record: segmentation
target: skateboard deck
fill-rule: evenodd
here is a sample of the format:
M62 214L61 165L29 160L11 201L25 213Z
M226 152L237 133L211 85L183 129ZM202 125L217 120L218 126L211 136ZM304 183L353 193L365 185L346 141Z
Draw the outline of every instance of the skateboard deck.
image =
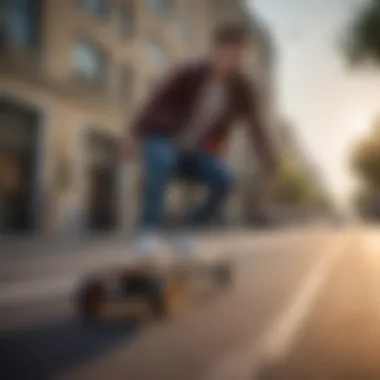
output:
M77 298L79 313L86 319L108 319L129 318L160 317L174 313L189 303L193 296L195 285L204 284L204 290L215 284L219 289L228 287L232 280L232 268L230 262L224 259L219 259L208 262L196 260L194 261L172 260L162 263L140 263L124 267L110 268L90 276L84 280L79 289Z

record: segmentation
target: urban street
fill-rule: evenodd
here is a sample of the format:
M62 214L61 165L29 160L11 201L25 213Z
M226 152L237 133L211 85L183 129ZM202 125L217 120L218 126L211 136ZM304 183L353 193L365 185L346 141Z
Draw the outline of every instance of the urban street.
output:
M220 380L229 379L379 379L380 371L377 355L380 348L380 256L380 235L375 228L353 227L343 229L315 228L262 232L240 232L204 237L202 241L202 254L212 256L227 249L234 264L234 283L227 291L188 306L169 318L140 325L124 322L97 324L91 324L78 319L72 298L78 283L85 274L112 263L123 265L128 262L128 247L120 241L98 243L94 246L68 249L62 255L40 251L18 260L6 255L2 257L0 304L1 331L0 342L1 372L7 380L26 379L30 380L59 379L65 380L142 379Z
M0 3L0 380L380 380L380 0L200 0L83 0L79 1L15 0ZM91 318L111 309L109 300L121 309L144 306L151 312L141 318ZM153 277L136 275L135 260L154 252L157 263ZM197 231L200 245L192 263L181 261L193 251L191 236L182 233ZM167 244L175 231L182 231L176 248ZM212 276L196 277L206 268L204 261L212 263ZM122 271L123 276L107 276L109 269ZM156 245L156 233L165 239ZM174 265L176 270L166 270L165 264ZM139 261L136 270L147 270Z

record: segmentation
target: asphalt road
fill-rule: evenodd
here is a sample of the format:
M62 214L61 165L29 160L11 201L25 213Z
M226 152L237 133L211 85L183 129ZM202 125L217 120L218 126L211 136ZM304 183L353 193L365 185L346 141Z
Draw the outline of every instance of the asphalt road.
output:
M380 378L380 366L377 361L380 344L380 235L377 230L315 231L273 233L257 237L253 235L230 237L229 243L234 245L235 283L227 292L195 303L168 319L139 326L121 322L102 326L86 324L77 318L71 298L70 287L50 287L48 292L41 292L43 282L36 288L31 277L29 297L18 290L12 293L11 284L7 286L8 296L0 297L0 378L7 380L119 380L157 380L201 380L344 379L371 380ZM45 276L48 284L59 274L51 269L62 267L61 277L79 267L76 263L61 265L53 261L38 272L39 280ZM223 246L226 238L222 236L217 241ZM27 280L23 286L28 287Z

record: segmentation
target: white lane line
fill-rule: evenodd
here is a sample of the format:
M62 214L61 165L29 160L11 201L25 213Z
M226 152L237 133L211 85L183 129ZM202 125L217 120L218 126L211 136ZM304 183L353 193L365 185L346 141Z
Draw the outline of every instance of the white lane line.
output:
M300 287L293 300L285 310L276 317L274 321L266 331L256 340L251 345L229 355L225 359L218 362L206 374L203 379L206 380L253 380L257 378L259 370L265 365L277 362L286 356L295 340L300 329L307 318L320 289L343 251L344 236L340 236L327 252L323 253L323 257L313 268Z

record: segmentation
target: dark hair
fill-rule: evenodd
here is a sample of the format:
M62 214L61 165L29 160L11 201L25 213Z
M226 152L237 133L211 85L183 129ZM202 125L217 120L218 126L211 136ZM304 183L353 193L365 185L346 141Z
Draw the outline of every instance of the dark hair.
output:
M248 29L245 25L234 23L219 25L214 31L213 37L213 41L214 45L219 46L242 44L248 41L250 37L250 34Z

